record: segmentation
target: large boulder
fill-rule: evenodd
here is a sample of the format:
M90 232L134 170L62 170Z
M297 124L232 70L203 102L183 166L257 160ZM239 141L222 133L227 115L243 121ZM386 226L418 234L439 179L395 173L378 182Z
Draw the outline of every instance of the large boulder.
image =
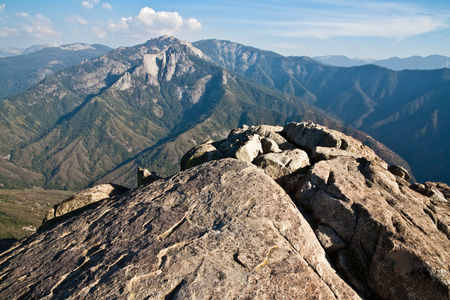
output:
M191 149L181 158L180 167L182 171L196 166L206 162L223 158L223 156L220 151L215 148L212 144L212 140L208 140L208 141L196 146Z
M285 150L281 152L269 153L258 156L253 162L257 166L263 170L267 174L275 180L279 184L284 187L288 180L290 175L310 165L309 158L307 154L303 150L297 149L292 150Z
M288 124L284 127L283 132L286 136L287 140L303 149L309 150L313 157L314 162L321 159L328 159L340 156L349 156L358 158L363 157L371 161L375 161L387 168L388 164L378 157L373 150L356 139L339 132L320 125L308 122L297 123L293 122Z
M94 209L82 210L76 215L46 228L38 233L21 241L0 256L0 290L3 299L236 299L361 299L335 271L308 223L282 188L263 172L251 164L233 159L223 159L196 167L164 180L160 180L133 190L124 195L104 200Z
M410 189L408 184L404 179L395 176L382 165L364 158L339 157L316 163L302 180L295 195L295 201L309 213L317 224L323 224L332 229L344 242L346 246L336 253L329 252L340 273L367 298L379 297L383 299L450 299L450 243L445 226L439 225L443 215L448 215L450 209L435 205L430 199Z
M108 199L112 197L117 195L122 194L129 190L128 188L119 185L113 184L101 184L93 187L85 189L79 192L73 196L66 199L59 204L56 205L47 212L44 221L44 223L55 218L60 217L71 212L102 200Z
M307 219L337 270L360 294L369 299L450 299L450 205L448 199L450 188L441 183L409 184L410 176L404 167L390 166L376 155L374 151L357 140L334 130L312 123L289 123L283 129L266 126L245 127L231 131L229 139L213 143L220 149L234 141L257 135L263 150L252 161L280 184L294 200ZM301 160L306 164L298 165Z
M286 184L290 175L310 165L309 158L306 152L297 148L291 143L286 140L281 134L283 127L277 126L262 125L249 127L244 125L243 127L232 130L226 139L215 142L209 140L189 150L181 159L181 171L208 161L216 160L224 157L235 158L242 161L251 162L262 169L282 186Z

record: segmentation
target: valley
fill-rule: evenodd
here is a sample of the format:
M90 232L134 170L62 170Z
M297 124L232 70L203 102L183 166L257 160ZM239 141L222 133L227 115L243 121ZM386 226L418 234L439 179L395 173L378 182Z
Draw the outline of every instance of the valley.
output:
M282 125L290 121L311 121L337 129L358 138L372 147L388 162L405 166L420 181L428 180L449 182L448 166L450 162L438 159L449 147L449 119L450 71L446 69L426 71L394 71L371 65L347 68L324 65L308 57L289 57L227 41L205 40L191 44L167 35L133 47L122 47L49 76L28 90L3 99L0 103L0 155L5 158L0 165L1 173L18 178L14 181L2 179L3 188L18 188L41 186L45 188L77 190L96 183L112 182L133 187L135 183L135 168L142 165L163 176L177 173L180 156L195 145L209 138L223 138L226 132L238 126L259 124Z

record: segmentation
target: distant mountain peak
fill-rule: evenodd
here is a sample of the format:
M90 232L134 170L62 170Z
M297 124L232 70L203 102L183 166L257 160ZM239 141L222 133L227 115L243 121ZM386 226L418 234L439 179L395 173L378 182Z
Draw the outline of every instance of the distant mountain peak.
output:
M195 47L190 43L185 41L181 41L173 37L164 36L151 41L154 41L162 42L164 47L161 51L155 52L160 47L153 47L149 49L154 51L149 51L142 56L142 60L139 66L134 70L133 75L138 76L145 76L148 84L154 85L158 86L161 80L170 81L173 76L178 77L188 73L193 73L195 70L194 64L190 57L191 56L196 56L204 59L208 59L203 53L203 52ZM120 89L126 89L132 86L129 83L131 79L128 73L123 79L125 84L120 83ZM169 41L173 42L168 45L164 44Z
M65 50L75 51L86 50L91 49L92 50L96 48L92 46L87 44L81 43L75 43L73 44L63 45L59 47L60 49Z
M416 55L414 56L402 58L396 56L386 59L379 60L373 59L369 59L349 58L343 55L328 55L326 56L318 56L313 58L316 60L329 65L341 67L349 67L360 66L368 64L372 64L394 70L398 71L407 69L412 70L428 70L446 68L450 68L450 57L438 55L430 55L425 57Z

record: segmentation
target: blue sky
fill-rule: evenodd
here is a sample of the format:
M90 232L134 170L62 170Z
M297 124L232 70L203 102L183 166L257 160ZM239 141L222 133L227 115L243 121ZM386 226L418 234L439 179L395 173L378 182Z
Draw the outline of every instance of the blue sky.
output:
M66 44L78 42L104 44L112 47L136 45L154 37L167 34L192 42L203 39L215 38L229 40L282 54L299 56L344 55L351 57L383 59L394 56L402 57L437 54L450 56L450 0L376 1L352 0L231 0L225 1L187 0L126 0L0 0L0 47L13 46L23 48L36 44Z

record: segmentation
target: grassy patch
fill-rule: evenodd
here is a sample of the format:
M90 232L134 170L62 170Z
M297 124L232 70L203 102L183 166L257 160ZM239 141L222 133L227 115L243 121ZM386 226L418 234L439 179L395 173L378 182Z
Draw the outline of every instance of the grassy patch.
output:
M0 195L0 201L2 202L9 203L13 203L13 202L10 197L9 195Z
M47 210L57 204L76 193L70 191L48 190L39 189L13 190L0 189L0 239L9 238L15 238L19 239L33 233L30 231L22 228L26 226L30 226L39 227L41 224Z

